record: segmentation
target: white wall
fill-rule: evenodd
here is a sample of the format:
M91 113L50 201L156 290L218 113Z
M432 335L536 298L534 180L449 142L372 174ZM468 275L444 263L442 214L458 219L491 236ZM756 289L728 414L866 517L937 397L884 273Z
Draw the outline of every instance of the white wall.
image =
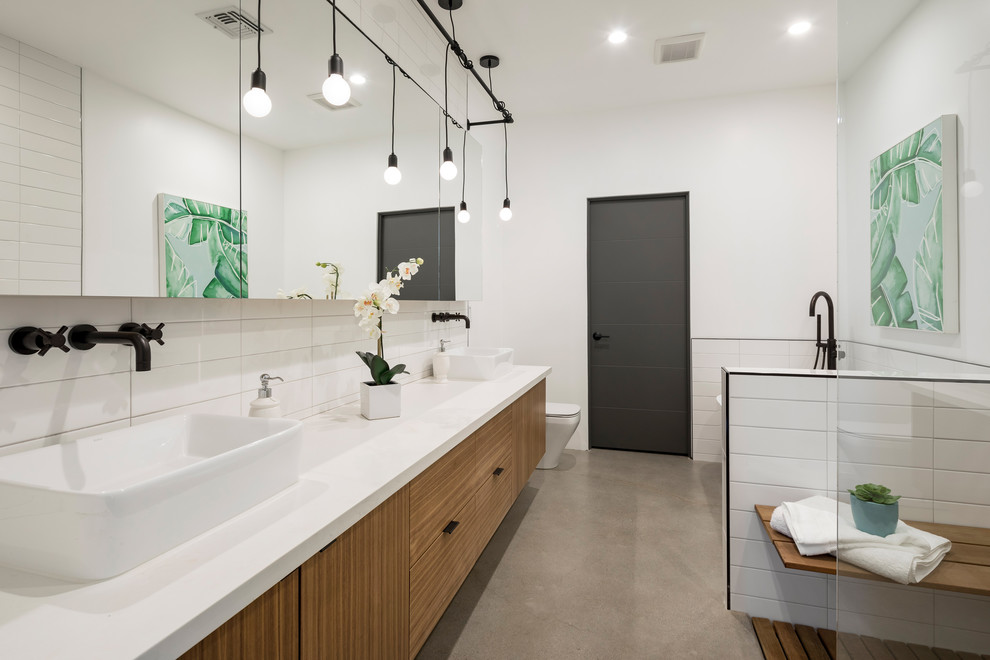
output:
M86 69L83 73L83 215L85 219L85 239L83 243L83 295L158 296L158 223L156 199L159 193L168 193L236 208L240 207L238 137L122 87ZM282 152L246 139L244 146L244 159L253 166L245 169L243 188L243 208L247 209L250 263L249 290L261 289L264 282L277 280L282 264L270 255L281 255L282 189ZM255 249L263 246L271 253L255 256Z
M990 148L990 71L986 67L986 37L990 24L986 3L978 0L928 0L922 3L841 87L842 157L840 164L839 238L841 246L839 276L840 337L937 356L990 364L990 309L985 292L990 273L986 247L990 242ZM977 197L959 196L960 333L950 335L872 327L869 297L870 227L868 177L870 160L942 114L958 114L960 185L970 174L988 189Z
M688 191L690 195L691 238L691 335L709 338L781 338L814 337L814 325L806 310L812 293L820 289L835 291L835 92L832 86L709 99L600 113L520 118L510 128L510 195L515 216L508 224L496 219L504 195L502 177L491 174L501 163L501 148L494 136L482 132L486 166L486 238L485 301L474 306L473 343L499 342L515 348L517 362L553 366L548 395L551 400L579 403L587 411L586 202L591 197ZM586 415L571 448L586 448ZM501 286L504 296L488 294Z

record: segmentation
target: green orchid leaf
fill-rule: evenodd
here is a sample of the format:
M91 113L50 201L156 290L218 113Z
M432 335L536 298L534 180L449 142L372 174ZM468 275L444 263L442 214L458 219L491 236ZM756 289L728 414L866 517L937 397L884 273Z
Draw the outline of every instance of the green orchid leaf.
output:
M406 364L399 364L382 374L382 380L381 384L386 384L390 383L395 376L401 373L410 373L405 370Z
M217 278L213 278L204 290L203 298L228 299L234 298L234 296L224 288Z
M917 304L918 320L922 329L941 332L943 328L943 256L942 233L942 199L941 190L931 217L928 223L922 240L914 259L915 300Z
M878 326L887 326L903 328L917 329L917 321L912 319L915 311L910 295L906 290L907 282L907 275L898 258L894 256L891 265L881 283L871 291L871 306L874 324Z
M208 243L211 259L215 266L215 276L222 286L235 298L247 297L247 257L244 251L222 238L222 234L217 227L213 227L209 233Z
M387 384L382 381L382 377L389 369L388 363L382 358L377 355L373 355L371 366L370 365L372 378L376 385Z
M166 296L171 297L195 297L195 282L182 260L175 252L167 235L165 239L165 252Z

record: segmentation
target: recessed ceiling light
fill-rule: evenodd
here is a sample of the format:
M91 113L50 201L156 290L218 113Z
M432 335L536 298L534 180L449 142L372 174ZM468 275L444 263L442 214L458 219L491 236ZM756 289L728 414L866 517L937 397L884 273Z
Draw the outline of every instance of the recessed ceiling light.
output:
M350 82L356 85L362 85L366 83L366 77L359 73L354 73L349 78Z
M812 27L810 22L806 21L798 21L791 25L788 29L788 33L795 36L802 35L808 32Z
M625 31L619 30L613 30L608 36L608 41L613 44L621 44L627 40L627 35Z

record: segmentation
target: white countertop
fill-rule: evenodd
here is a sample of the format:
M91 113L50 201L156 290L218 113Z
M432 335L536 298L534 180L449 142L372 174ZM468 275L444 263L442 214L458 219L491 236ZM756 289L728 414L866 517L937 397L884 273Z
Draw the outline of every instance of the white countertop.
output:
M294 486L220 526L120 576L100 582L73 584L0 567L0 647L3 657L83 659L173 658L180 655L295 569L550 373L549 367L515 366L511 372L494 381L434 383L430 378L403 386L401 418L371 422L361 417L356 403L304 420L301 480Z

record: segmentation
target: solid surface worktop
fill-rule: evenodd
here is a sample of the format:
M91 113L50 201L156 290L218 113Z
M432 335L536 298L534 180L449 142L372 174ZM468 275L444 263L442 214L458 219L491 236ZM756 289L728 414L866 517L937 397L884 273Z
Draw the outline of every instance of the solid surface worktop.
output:
M100 582L74 584L0 567L0 656L8 658L100 658L176 658L282 579L549 374L549 367L514 366L511 372L493 381L436 383L430 378L403 385L401 418L369 421L360 416L357 402L304 420L300 482L218 527L119 576Z

